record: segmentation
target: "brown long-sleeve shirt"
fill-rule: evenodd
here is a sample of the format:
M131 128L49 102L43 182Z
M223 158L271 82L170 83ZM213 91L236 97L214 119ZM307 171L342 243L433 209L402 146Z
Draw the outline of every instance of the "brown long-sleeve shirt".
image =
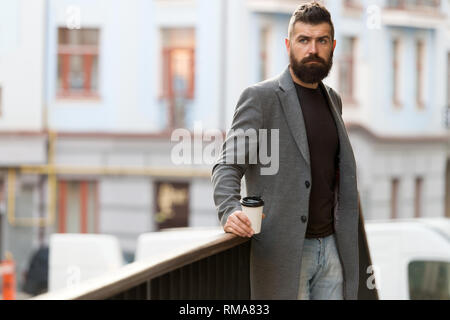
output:
M295 83L296 88L305 123L310 154L311 172L312 181L310 183L311 189L309 207L309 218L305 238L314 238L325 237L334 233L333 213L334 195L334 189L336 177L337 161L337 157L339 150L339 140L336 125L323 92L319 86L315 89L304 87Z

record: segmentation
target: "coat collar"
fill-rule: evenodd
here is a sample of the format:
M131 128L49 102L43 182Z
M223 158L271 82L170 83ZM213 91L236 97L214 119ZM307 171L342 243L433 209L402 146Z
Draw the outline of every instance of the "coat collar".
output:
M286 92L291 89L294 88L294 85L292 77L290 71L290 66L288 65L279 77L279 86L282 91Z

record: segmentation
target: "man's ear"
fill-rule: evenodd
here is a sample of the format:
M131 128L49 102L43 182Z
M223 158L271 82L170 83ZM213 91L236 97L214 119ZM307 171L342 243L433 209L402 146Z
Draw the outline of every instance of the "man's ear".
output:
M336 40L334 40L333 43L333 51L335 49L336 45Z
M287 52L288 54L290 50L290 42L289 38L285 38L285 44Z

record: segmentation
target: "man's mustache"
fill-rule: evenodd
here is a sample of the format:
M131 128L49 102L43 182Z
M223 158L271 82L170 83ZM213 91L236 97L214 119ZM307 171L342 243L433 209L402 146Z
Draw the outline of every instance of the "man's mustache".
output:
M305 64L309 62L318 62L323 64L327 64L326 63L323 59L318 56L314 55L315 56L310 56L303 59L302 59L301 63Z

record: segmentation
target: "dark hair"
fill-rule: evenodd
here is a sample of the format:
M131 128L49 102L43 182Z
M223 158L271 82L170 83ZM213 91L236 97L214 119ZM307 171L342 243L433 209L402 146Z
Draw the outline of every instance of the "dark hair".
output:
M334 40L334 26L332 22L330 13L325 7L316 1L312 1L299 5L298 7L292 15L289 25L288 31L288 35L289 39L291 39L294 28L295 23L302 22L307 24L316 25L322 23L329 23L331 27L331 32L332 40Z

